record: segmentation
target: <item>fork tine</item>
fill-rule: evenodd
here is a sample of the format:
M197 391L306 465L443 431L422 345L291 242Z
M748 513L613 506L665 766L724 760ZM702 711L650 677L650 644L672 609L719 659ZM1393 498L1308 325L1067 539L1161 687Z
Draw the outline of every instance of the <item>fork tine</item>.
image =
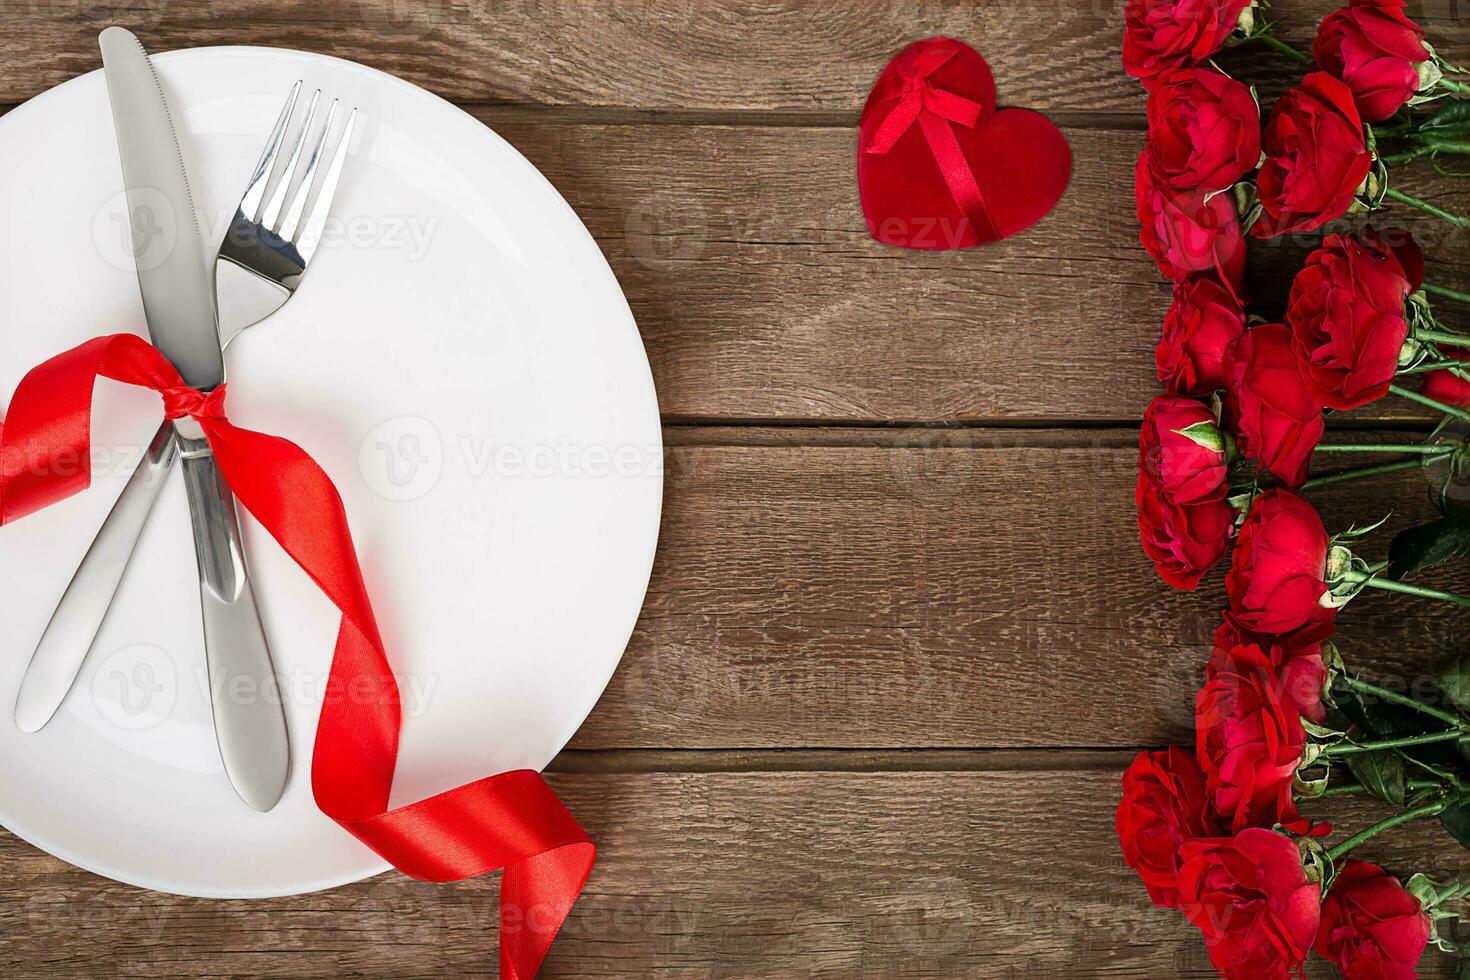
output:
M333 100L330 106L319 137L313 146L298 189L287 208L279 230L279 237L286 241L293 241L324 149L328 140L339 104L338 100Z
M239 212L252 221L257 219L270 174L274 166L286 128L300 92L302 83L299 79L292 87L281 113L273 128L239 205Z
M320 242L321 235L331 207L358 117L358 111L355 107L349 116L336 150L322 181L321 187L295 244L304 264L310 261Z
M268 202L260 221L262 226L273 231L276 229L286 195L295 175L306 136L312 124L320 95L320 88L313 93L298 134L293 142L293 147L284 172Z

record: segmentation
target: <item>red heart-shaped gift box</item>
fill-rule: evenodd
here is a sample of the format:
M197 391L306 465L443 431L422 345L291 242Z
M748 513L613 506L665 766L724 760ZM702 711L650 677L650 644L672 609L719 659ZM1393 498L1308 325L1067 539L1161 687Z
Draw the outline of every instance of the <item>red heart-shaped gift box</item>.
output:
M879 76L864 108L860 123L857 169L861 204L871 236L882 243L907 248L936 250L974 247L1019 233L1048 214L1065 192L1072 168L1068 143L1054 124L1039 114L1025 109L996 109L995 83L986 60L971 47L953 38L937 37L915 42L896 55Z

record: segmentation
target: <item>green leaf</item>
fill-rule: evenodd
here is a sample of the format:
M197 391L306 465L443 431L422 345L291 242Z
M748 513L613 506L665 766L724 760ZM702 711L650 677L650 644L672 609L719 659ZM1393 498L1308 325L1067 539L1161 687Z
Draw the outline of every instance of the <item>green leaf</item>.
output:
M1202 448L1218 452L1224 452L1224 439L1221 431L1214 422L1199 422L1180 430L1173 431L1189 439Z
M1461 657L1440 673L1436 681L1449 699L1462 708L1470 707L1470 657Z
M1418 131L1442 136L1462 132L1470 133L1470 103L1460 100L1452 100L1442 108L1434 112L1418 126Z
M1359 783L1373 796L1396 805L1401 805L1405 802L1406 784L1403 760L1390 750L1366 753L1359 753L1346 756L1347 766Z
M1440 814L1440 820L1445 829L1464 847L1470 848L1470 807L1462 803L1448 808Z
M1470 512L1450 501L1444 501L1445 516L1438 520L1402 531L1396 535L1389 549L1390 564L1386 573L1391 579L1402 580L1411 574L1461 555L1470 554Z

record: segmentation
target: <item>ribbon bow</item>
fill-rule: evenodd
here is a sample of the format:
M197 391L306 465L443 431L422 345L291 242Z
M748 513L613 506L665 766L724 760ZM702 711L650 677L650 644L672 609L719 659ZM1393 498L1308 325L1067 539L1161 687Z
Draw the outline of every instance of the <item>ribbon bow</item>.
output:
M191 416L200 422L223 476L239 501L342 612L312 759L312 787L319 809L404 873L427 881L461 880L503 867L501 920L500 967L504 980L532 978L589 876L595 857L595 846L538 772L523 769L484 778L396 809L389 809L401 720L400 697L361 574L340 496L327 475L302 449L285 439L235 427L224 415L224 385L207 394L189 388L163 355L137 336L123 334L96 338L40 364L20 381L0 431L0 524L7 523L86 488L90 482L91 401L96 378L103 377L160 392L168 419Z
M940 170L950 195L959 209L974 226L974 231L981 240L999 237L987 210L982 193L952 127L958 125L970 130L976 127L988 108L975 100L936 86L931 76L959 53L955 46L930 47L920 53L910 68L900 76L901 84L893 97L898 99L878 126L865 149L869 154L886 154L917 123Z

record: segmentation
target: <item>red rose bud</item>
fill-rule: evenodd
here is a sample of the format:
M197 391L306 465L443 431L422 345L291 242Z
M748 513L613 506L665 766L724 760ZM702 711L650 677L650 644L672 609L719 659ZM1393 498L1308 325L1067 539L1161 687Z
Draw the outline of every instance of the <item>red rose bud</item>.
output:
M1255 97L1247 86L1219 72L1202 68L1185 68L1160 75L1147 103L1148 138L1147 151L1152 171L1160 184L1173 190L1216 192L1229 188L1246 173L1255 169L1260 161L1260 116Z
M1420 391L1426 396L1448 405L1459 407L1470 407L1470 382L1458 376L1451 370L1438 370L1426 373ZM1470 362L1470 350L1457 349L1443 351L1447 356L1458 361ZM1466 374L1470 376L1470 363L1464 369Z
M1432 926L1418 899L1409 894L1397 879L1371 863L1349 859L1341 868L1323 902L1315 949L1325 958L1336 964L1346 977L1382 980L1414 980L1416 965L1429 940Z
M1245 331L1227 353L1225 415L1242 455L1255 461L1292 489L1301 486L1307 478L1311 457L1324 432L1323 407L1302 377L1287 328L1280 324L1266 324Z
M1191 753L1175 746L1165 750L1141 752L1122 776L1123 793L1114 822L1127 865L1138 873L1155 905L1173 909L1179 906L1178 875L1182 844L1189 839L1220 836L1226 831L1211 808L1206 795L1204 776Z
M1414 261L1419 249L1404 231L1394 232L1407 242L1402 248L1406 261L1369 227L1353 235L1332 234L1311 255L1293 283L1286 317L1303 378L1316 397L1331 409L1351 409L1385 396L1398 370L1400 354L1411 329L1406 314L1407 296L1419 287L1423 261Z
M1239 295L1244 273L1246 252L1242 230L1231 196L1227 194L1206 195L1200 192L1176 192L1159 185L1151 174L1146 152L1139 155L1135 170L1135 195L1140 241L1156 262L1164 276L1172 281L1179 282L1197 273L1214 271Z
M1420 65L1431 58L1424 44L1424 29L1406 16L1399 0L1356 0L1351 5L1330 13L1321 22L1312 50L1316 64L1344 82L1351 90L1363 120L1373 122L1387 120L1415 95L1421 87Z
M1238 624L1256 633L1281 636L1333 620L1337 611L1320 603L1327 591L1326 578L1329 540L1317 512L1309 503L1285 489L1272 489L1256 497L1237 538L1226 583L1232 617Z
M1320 912L1320 886L1309 881L1294 841L1267 829L1248 828L1232 837L1187 841L1182 848L1184 858L1179 875L1181 911L1202 932L1213 966L1229 980L1284 980L1299 971L1317 932Z
M1207 397L1225 386L1225 361L1227 350L1246 330L1246 317L1238 297L1212 276L1202 275L1175 284L1173 302L1165 318L1162 338L1156 349L1156 364L1159 378L1170 392Z
M1203 503L1223 499L1226 490L1227 456L1224 439L1208 406L1198 400L1176 396L1162 396L1154 399L1145 412L1140 431L1140 467L1155 484L1164 499L1175 505Z
M1250 827L1300 823L1301 819L1292 797L1293 779L1305 747L1305 732L1298 711L1279 688L1275 664L1262 648L1252 645L1234 647L1224 656L1212 661L1213 671L1196 698L1196 755L1207 779L1207 788L1214 809L1237 831Z
M1219 561L1228 546L1234 523L1234 510L1223 498L1208 503L1179 505L1169 503L1156 482L1141 467L1135 495L1142 547L1161 577L1174 588L1191 592L1204 574Z
M1122 57L1125 72L1151 86L1154 77L1171 68L1194 65L1213 56L1222 50L1227 40L1248 14L1253 0L1127 0Z
M1251 231L1254 235L1268 237L1290 231L1312 230L1347 213L1372 166L1373 158L1366 145L1362 121L1350 89L1340 80L1322 71L1309 73L1298 87L1287 92L1277 103L1267 123L1263 140L1265 159L1257 178L1258 197L1264 212Z
M1303 717L1318 724L1324 722L1326 711L1321 698L1329 676L1321 645L1333 635L1332 623L1315 623L1292 633L1280 636L1258 633L1245 628L1227 611L1214 636L1212 653L1206 669L1207 682L1222 673L1239 672L1233 653L1236 647L1255 645L1265 652L1272 676L1273 689Z

